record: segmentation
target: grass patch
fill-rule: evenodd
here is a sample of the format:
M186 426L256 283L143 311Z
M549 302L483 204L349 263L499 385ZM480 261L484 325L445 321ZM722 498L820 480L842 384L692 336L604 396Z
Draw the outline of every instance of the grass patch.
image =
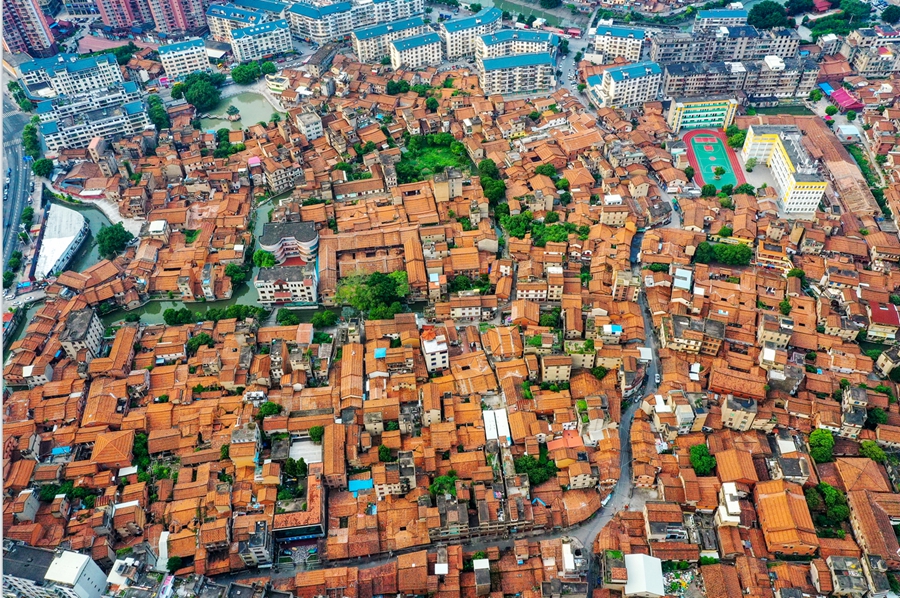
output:
M800 105L787 105L785 106L758 108L755 109L757 114L762 115L794 115L805 116L814 115L814 113L804 106Z
M416 156L411 156L412 152L403 155L402 162L409 163L424 177L431 176L436 173L442 172L447 168L465 168L469 166L469 159L465 156L454 154L449 148L439 147L430 147Z
M184 230L185 238L185 244L191 244L199 237L200 229L196 230Z
M500 10L509 12L514 16L517 14L523 14L526 18L532 14L537 18L542 18L546 19L548 24L555 27L562 27L562 20L558 17L552 14L531 6L525 4L521 4L504 0L494 0L493 5Z
M863 149L856 145L846 145L848 151L853 157L870 187L879 187L879 181L876 173L872 170L867 157Z

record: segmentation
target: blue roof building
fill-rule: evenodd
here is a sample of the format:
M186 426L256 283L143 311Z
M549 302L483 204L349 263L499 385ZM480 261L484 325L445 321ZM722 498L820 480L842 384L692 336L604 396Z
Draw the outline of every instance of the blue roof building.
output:
M483 60L484 71L489 71L520 67L533 66L545 64L552 65L553 61L549 53L537 53L535 54L523 54L511 56L488 59Z
M188 40L162 46L157 49L158 54L162 55L179 52L193 48L204 48L205 52L205 45L202 39L197 38L197 39Z
M289 30L289 26L286 20L280 18L279 20L263 23L259 25L238 29L232 30L232 39L237 40L249 37L261 36L281 29Z
M392 32L398 32L425 26L423 18L418 16L407 19L361 28L353 32L354 37L359 40L366 40L386 35Z
M606 72L614 81L618 82L630 79L634 79L650 75L662 75L661 67L655 62L646 61L628 65L607 69Z
M485 24L499 23L502 18L502 11L495 7L490 7L482 10L472 16L456 20L445 21L442 25L445 30L452 33L469 29Z
M441 42L440 37L434 32L428 33L391 42L398 52L412 49L427 45Z

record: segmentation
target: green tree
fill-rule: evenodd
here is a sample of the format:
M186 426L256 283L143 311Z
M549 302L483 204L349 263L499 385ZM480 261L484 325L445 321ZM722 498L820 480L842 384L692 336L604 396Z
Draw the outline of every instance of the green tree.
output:
M479 3L472 3L469 5L471 11L476 13L481 11L483 6Z
M274 63L270 61L264 61L260 66L260 71L262 75L273 75L277 73L278 69Z
M225 444L220 447L220 460L228 460L230 457L230 444Z
M390 56L386 56L381 59L380 64L384 66L390 66L392 62Z
M692 181L695 175L695 171L693 167L689 166L684 169L685 176L688 181Z
M890 5L882 11L881 19L885 22L890 24L894 24L900 21L900 7L894 5Z
M231 72L232 78L236 84L243 85L249 84L255 82L262 75L259 63L254 61L248 63L239 65L233 68Z
M556 188L559 190L569 190L570 188L570 182L565 178L560 178L556 183Z
M728 145L736 149L743 147L746 136L745 132L742 131L727 138Z
M870 429L875 429L876 426L882 424L886 424L888 420L887 414L881 407L876 407L868 410L867 416L866 427Z
M835 442L832 433L827 430L819 428L813 431L809 436L810 454L816 463L825 463L833 460L833 449Z
M778 27L788 27L788 21L785 7L772 0L764 0L752 8L748 14L748 24L759 29L770 29Z
M719 237L725 237L725 238L729 237L733 234L733 230L732 228L727 226L724 226L720 228L721 229L717 233Z
M221 95L220 91L208 81L201 80L192 84L184 93L184 99L195 107L201 113L210 111L218 105Z
M256 266L260 268L270 268L276 266L276 260L273 254L260 248L253 253L253 261Z
M789 299L785 298L779 304L779 309L782 315L788 316L793 308Z
M815 7L813 0L788 0L785 4L785 9L788 16L795 16L804 13L808 13L813 11Z
M311 319L311 322L315 328L333 327L338 321L338 315L334 312L326 310L315 312Z
M704 444L700 444L690 447L690 462L697 476L711 476L716 466L716 458L710 454L708 447Z
M178 570L182 568L183 564L183 559L179 556L173 556L168 558L167 563L167 569L170 573L174 573Z
M160 97L157 95L151 95L147 97L148 113L148 117L155 126L158 131L170 128L171 126L171 121L169 116Z
M500 171L492 159L485 159L478 163L478 173L480 177L486 177L496 179L500 179Z
M741 194L755 195L755 191L756 191L754 187L748 183L744 183L734 188L732 193L736 195Z
M230 277L233 285L237 285L241 284L246 281L247 277L246 273L241 267L236 264L227 264L225 271L225 275Z
M566 56L569 52L569 43L568 39L561 38L558 44L558 51L561 56ZM561 0L540 0L540 4L542 8L555 8L561 4Z
M856 119L857 115L857 113L856 112L852 110L848 110L845 115L845 116L848 121L852 121Z
M196 354L201 346L214 347L215 345L214 339L207 333L203 332L189 339L186 344L186 349L188 356L192 356Z
M714 175L716 180L720 179L725 173L726 172L723 166L716 166L714 169Z
M314 426L309 429L309 435L311 440L315 443L320 443L324 436L324 426Z
M276 317L276 322L282 326L296 326L301 322L299 317L289 309L283 308L278 310Z
M390 448L384 445L380 445L378 451L379 462L391 462L393 459L392 454Z
M432 496L444 495L448 494L456 496L456 483L457 477L454 471L453 475L445 475L435 477L432 483L429 487L429 491Z
M878 463L882 463L886 462L887 458L885 451L872 440L865 440L861 442L859 451L860 455L867 457Z
M835 105L830 105L826 107L825 111L827 115L832 116L833 116L838 113L838 109Z
M706 197L712 197L716 195L717 191L715 185L711 184L704 184L701 189L701 196Z
M283 408L281 404L267 401L260 405L256 418L258 421L262 421L266 417L280 414Z
M32 166L32 170L35 176L47 178L53 173L53 164L52 160L42 158L33 162Z
M124 228L123 224L120 222L114 225L108 226L103 226L97 234L97 244L99 253L103 256L110 258L121 252L134 238L132 234Z
M433 97L428 97L425 104L427 110L430 112L436 112L439 106L439 103L437 99Z
M557 174L555 167L551 164L541 164L535 168L535 174L545 175L551 177L555 177ZM499 178L498 176L494 178Z
M789 278L793 277L798 278L802 281L804 281L806 275L805 271L800 268L793 268L788 272L787 277Z
M806 499L807 505L810 511L818 511L824 508L824 502L822 496L816 488L813 487L804 489L804 494Z

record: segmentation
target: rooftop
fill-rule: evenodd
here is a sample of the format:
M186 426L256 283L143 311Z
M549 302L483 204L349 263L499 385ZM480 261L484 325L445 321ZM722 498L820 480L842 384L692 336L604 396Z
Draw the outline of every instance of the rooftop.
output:
M473 28L483 24L490 24L501 20L502 16L502 11L495 7L491 7L484 9L470 17L445 21L442 25L444 30L451 33Z
M553 64L553 60L549 53L536 53L534 54L522 54L497 58L485 59L483 63L485 71L502 70L502 69Z

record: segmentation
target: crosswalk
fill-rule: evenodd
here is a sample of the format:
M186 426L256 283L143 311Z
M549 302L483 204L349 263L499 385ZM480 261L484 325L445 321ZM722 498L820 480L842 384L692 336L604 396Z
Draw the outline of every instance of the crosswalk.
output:
M21 140L19 139L14 139L12 140L4 141L3 144L4 149L9 149L21 145Z

